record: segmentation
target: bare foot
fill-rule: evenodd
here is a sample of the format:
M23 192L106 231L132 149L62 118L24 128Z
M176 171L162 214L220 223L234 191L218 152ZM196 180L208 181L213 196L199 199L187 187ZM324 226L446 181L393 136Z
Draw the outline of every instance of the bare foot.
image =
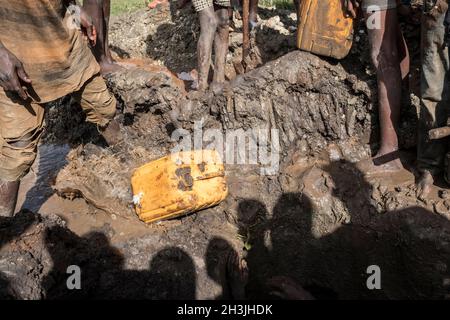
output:
M120 125L118 121L114 118L107 126L100 130L103 137L109 146L113 146L123 141L123 136L120 129Z
M212 82L210 85L209 89L215 94L219 94L220 93L224 90L225 84L226 83L216 82Z
M431 173L427 170L424 170L417 184L417 197L422 201L426 200L430 193L433 185L434 183L434 179Z
M110 74L113 73L118 72L124 69L124 68L117 63L115 62L100 62L101 74L104 75Z
M384 175L400 171L404 169L403 165L401 161L398 157L398 151L388 153L384 154L378 154L374 157L370 159L364 160L357 163L356 167L366 176Z

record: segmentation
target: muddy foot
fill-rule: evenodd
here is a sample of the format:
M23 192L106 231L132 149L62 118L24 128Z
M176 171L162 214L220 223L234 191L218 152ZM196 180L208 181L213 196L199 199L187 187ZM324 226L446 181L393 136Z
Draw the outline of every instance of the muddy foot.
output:
M226 84L222 82L212 82L210 85L209 89L215 94L219 94L219 93L223 92L224 89Z
M123 141L123 136L120 130L120 126L119 122L115 119L114 119L103 129L100 130L103 137L109 146L113 146L118 144Z
M399 158L392 160L386 156L376 156L376 157L358 162L356 166L365 176L370 176L385 175L395 173L404 170L404 168Z
M434 179L432 175L429 171L425 170L422 174L417 184L417 197L421 200L423 201L427 199L431 191L432 187L434 183Z
M124 69L122 66L115 62L104 62L99 64L101 69L100 71L102 75L107 75L113 73L118 72Z

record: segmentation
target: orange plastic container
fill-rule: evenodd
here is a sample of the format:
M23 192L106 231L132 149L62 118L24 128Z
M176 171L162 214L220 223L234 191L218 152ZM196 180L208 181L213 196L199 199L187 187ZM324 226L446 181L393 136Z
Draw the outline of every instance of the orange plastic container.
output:
M150 223L165 219L173 218L204 209L217 205L225 199L228 193L228 189L226 183L224 166L217 151L211 150L200 150L198 151L176 153L152 162L136 170L132 178L133 199L136 211L140 219L147 223Z
M304 0L300 1L297 43L299 49L319 55L341 59L347 56L351 48L353 39L353 19L345 17L343 5L343 0Z

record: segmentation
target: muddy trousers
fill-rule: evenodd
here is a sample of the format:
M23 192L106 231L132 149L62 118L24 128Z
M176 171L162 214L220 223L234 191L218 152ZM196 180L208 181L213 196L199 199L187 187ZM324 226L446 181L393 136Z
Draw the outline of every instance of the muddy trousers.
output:
M36 157L38 142L43 132L45 108L43 105L29 101L20 101L6 93L0 88L0 180L7 181L15 181L19 180L28 172ZM109 92L103 79L100 75L96 75L85 83L79 91L72 94L73 98L79 103L86 114L87 120L99 126L106 126L116 113L116 101L113 95Z
M445 29L444 22L447 5L445 1L440 1L440 7L433 6L435 1L425 0L431 8L429 12L424 14L422 19L421 52L422 55L421 92L419 122L418 153L418 168L422 171L427 170L434 174L440 174L444 168L444 161L448 145L448 140L446 139L432 141L428 139L428 130L435 128L445 126L447 122L449 107L449 84L448 80L449 62L449 54L448 49L445 45Z

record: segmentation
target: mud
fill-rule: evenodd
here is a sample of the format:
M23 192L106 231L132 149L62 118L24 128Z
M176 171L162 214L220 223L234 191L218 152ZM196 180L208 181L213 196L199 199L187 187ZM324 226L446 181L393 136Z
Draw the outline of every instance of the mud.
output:
M121 144L108 148L94 127L84 123L79 108L67 98L48 106L47 131L37 164L22 185L20 205L41 214L23 211L14 218L0 220L0 297L38 299L97 298L191 298L208 299L241 297L231 285L237 283L230 259L238 254L248 265L247 298L269 298L269 278L280 276L287 277L307 290L316 298L334 299L359 298L368 299L449 298L450 271L450 195L444 184L435 187L427 202L418 201L415 192L414 150L418 99L413 95L405 99L400 134L402 148L401 158L408 169L388 177L366 178L354 164L368 157L378 148L378 128L375 79L361 53L366 43L362 33L350 56L341 62L324 59L302 52L289 52L293 48L295 19L291 12L262 10L253 41L263 65L243 75L235 76L234 63L240 59L240 20L235 20L227 61L229 82L222 91L201 95L190 90L191 82L177 79L176 74L191 71L195 66L195 46L198 27L195 16L188 8L177 12L161 5L154 10L143 10L117 18L112 23L112 45L126 69L107 78L108 84L119 101L121 130L126 139ZM179 128L192 134L201 121L202 130L217 129L221 132L259 128L279 130L280 168L274 175L261 175L260 166L225 164L230 196L220 205L182 218L146 225L140 221L133 210L130 178L135 168L169 153L178 141L170 137ZM67 291L66 270L69 265L79 265L86 273L81 291ZM371 264L382 269L382 290L367 290L367 270Z
M226 258L233 250L233 245L222 237L226 233L223 222L213 215L205 215L196 219L195 224L199 226L205 225L222 231L209 236L203 227L191 230L185 227L193 222L186 223L191 217L165 231L153 229L143 236L112 245L109 238L108 225L100 229L93 229L88 233L80 236L71 231L62 219L52 214L43 216L23 212L12 219L1 219L0 224L1 235L0 240L0 272L1 276L0 297L10 299L78 299L83 298L106 299L118 298L129 299L213 299L227 294L226 283L214 276L215 270L226 264ZM71 265L78 265L83 273L81 290L67 290L67 268ZM213 259L206 254L211 247L224 259Z
M196 68L197 63L196 52L197 41L199 33L199 24L197 16L191 6L181 10L177 10L175 1L169 5L160 5L153 10L142 10L111 19L111 31L110 36L114 51L119 57L126 58L134 57L151 58L158 64L164 65L175 73L188 72ZM296 16L292 11L260 8L258 25L256 26L252 42L256 63L252 66L255 67L279 57L291 50L295 45ZM232 30L230 34L230 52L227 57L226 77L231 80L236 74L234 65L242 60L242 20L234 18L232 25Z

